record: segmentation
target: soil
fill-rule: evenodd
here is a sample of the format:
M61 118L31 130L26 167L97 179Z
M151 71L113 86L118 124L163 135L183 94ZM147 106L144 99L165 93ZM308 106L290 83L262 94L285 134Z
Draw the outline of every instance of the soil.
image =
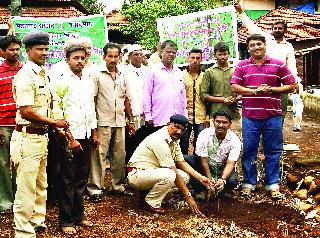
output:
M209 203L199 202L200 209L208 216L204 219L190 214L189 210L183 199L179 194L175 194L171 197L165 200L164 206L169 211L164 215L153 214L139 207L137 195L130 197L113 196L106 194L104 201L100 203L92 203L86 198L85 205L86 218L94 222L94 228L77 228L77 234L70 237L191 237L316 237L320 237L320 228L319 223L305 220L303 214L295 208L292 196L293 191L287 187L284 178L281 188L286 195L286 200L279 202L272 201L262 189L257 190L252 199L241 200L238 190L232 196L222 196L214 197ZM300 146L301 152L298 156L308 158L320 156L320 128L318 124L318 120L304 116L304 126L301 133L292 133L292 118L289 112L286 118L284 131L286 143L294 143ZM46 231L37 235L37 237L69 237L61 232L58 222L58 209L50 204L47 209L46 223L48 227ZM294 156L288 155L285 159L285 173L294 173L301 177L305 175L314 175L318 181L320 175L314 170L294 166ZM0 214L0 237L14 237L13 226L13 214ZM105 180L109 184L109 176Z

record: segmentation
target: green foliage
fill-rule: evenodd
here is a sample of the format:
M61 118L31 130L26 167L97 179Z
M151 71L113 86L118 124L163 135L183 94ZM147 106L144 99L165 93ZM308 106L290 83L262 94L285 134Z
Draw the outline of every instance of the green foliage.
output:
M97 5L97 0L79 0L79 1L90 13L91 14L99 14L101 10L101 7L98 3Z
M159 41L159 36L157 32L156 19L165 17L170 16L175 16L199 11L211 9L217 7L233 4L234 0L226 0L222 1L214 0L169 0L163 1L145 0L141 3L137 3L135 0L131 0L131 4L124 4L121 13L127 17L129 21L128 25L117 28L125 34L132 35L136 37L141 45L149 49L155 50Z

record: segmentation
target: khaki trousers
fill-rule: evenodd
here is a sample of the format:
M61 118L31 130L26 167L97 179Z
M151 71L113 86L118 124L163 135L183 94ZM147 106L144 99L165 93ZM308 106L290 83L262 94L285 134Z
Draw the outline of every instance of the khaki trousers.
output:
M104 187L104 182L106 166L106 154L109 150L110 156L110 162L111 184L111 189L122 192L126 189L124 188L125 176L125 127L102 127L98 126L97 131L100 144L99 145L98 150L94 150L90 162L90 172L88 182L87 189L91 195L96 194L101 194Z
M151 206L155 208L161 207L161 204L166 195L170 192L175 185L176 174L174 170L167 168L151 168L149 169L133 169L128 175L128 179L129 185L138 190L150 190L145 199L146 202ZM183 171L178 169L179 173L186 183L188 183L190 178L188 174Z
M44 223L46 211L46 204L47 192L46 194L47 182L46 168L47 158L47 149L48 139L47 135L28 134L24 132L20 132L14 131L12 135L10 146L10 155L17 171L17 177L16 179L17 189L15 197L13 209L14 213L15 233L15 238L21 238L36 237L35 230L38 227L45 227Z

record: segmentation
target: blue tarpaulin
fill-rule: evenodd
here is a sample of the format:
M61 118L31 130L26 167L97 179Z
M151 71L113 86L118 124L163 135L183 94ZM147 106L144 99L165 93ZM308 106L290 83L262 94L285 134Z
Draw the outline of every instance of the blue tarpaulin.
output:
M314 16L315 12L315 2L313 1L309 1L311 2L308 2L296 8L293 9L299 11L304 12L309 14L313 14Z

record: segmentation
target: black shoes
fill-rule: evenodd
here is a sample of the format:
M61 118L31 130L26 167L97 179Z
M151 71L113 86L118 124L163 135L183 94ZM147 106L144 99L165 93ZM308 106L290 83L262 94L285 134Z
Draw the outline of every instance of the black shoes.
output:
M94 203L98 203L103 201L103 194L94 194L89 196L90 201Z

